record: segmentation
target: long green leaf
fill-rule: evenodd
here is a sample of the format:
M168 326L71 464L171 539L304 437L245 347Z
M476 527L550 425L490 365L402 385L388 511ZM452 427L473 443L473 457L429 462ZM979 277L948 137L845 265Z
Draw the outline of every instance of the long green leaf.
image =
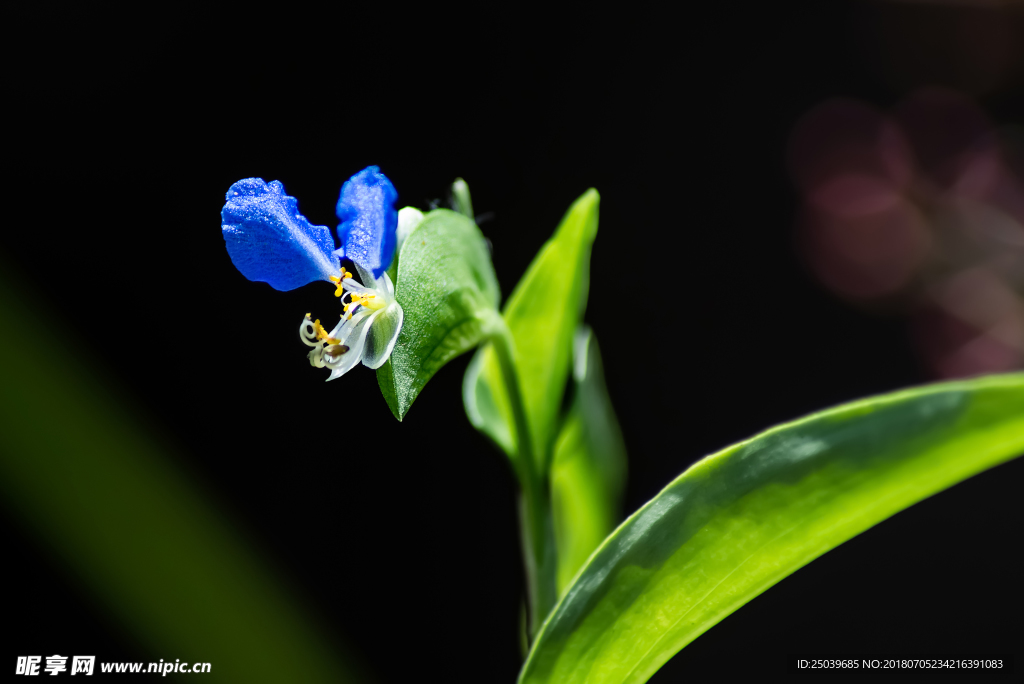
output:
M488 315L495 315L500 297L497 281L483 237L475 223L461 214L445 209L437 209L428 213L403 242L398 261L396 296L404 311L404 323L390 358L378 371L378 383L389 406L397 419L402 420L413 402L430 378L451 359L475 346L486 336Z
M11 293L26 291L10 282L6 268L0 268L0 357L5 369L0 388L0 492L5 508L23 521L35 537L103 607L154 653L181 654L183 660L209 660L214 681L277 682L293 680L299 671L304 682L361 681L342 656L344 647L330 640L283 586L266 560L253 551L193 476L181 469L168 451L132 417L131 407L109 390L109 383L91 371L83 350L76 348L73 361L55 363L52 349L33 333L46 327L34 304L15 301Z
M574 395L571 407L556 442L550 475L553 519L557 553L557 589L561 594L590 555L613 529L620 518L621 497L625 482L626 464L625 446L604 380L600 354L597 343L590 328L584 325L577 334L574 344Z
M563 218L554 235L540 250L508 300L503 315L515 341L516 364L539 467L546 466L554 439L571 362L573 336L581 320L587 299L591 245L597 233L599 196L596 190L590 189L574 202ZM464 384L464 400L467 414L474 426L489 436L514 460L517 453L508 398L494 351L488 346L481 349L467 371Z
M912 389L843 405L770 430L697 462L621 525L590 558L542 628L520 676L520 682L642 683L684 646L739 607L813 559L912 504L1024 451L1024 374L1010 374Z

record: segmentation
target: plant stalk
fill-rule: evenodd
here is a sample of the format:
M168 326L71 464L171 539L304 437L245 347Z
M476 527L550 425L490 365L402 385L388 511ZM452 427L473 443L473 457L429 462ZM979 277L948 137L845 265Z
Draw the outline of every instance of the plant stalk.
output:
M525 564L529 607L529 636L531 641L557 600L556 577L556 558L550 498L547 474L539 470L530 429L520 388L515 362L515 344L510 331L501 316L497 316L490 339L496 352L512 411L518 453L517 474L522 488L519 509L521 538Z

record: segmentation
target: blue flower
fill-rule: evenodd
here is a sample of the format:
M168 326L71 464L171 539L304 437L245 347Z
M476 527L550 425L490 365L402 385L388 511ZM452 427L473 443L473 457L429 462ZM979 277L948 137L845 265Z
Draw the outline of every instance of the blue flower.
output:
M335 252L340 257L346 257L368 270L377 278L391 265L397 244L398 212L393 208L398 196L395 188L376 166L370 166L355 175L343 184L335 212L342 222L338 227L338 235L343 247Z
M394 259L397 243L398 214L393 207L398 195L394 187L376 166L370 166L353 176L342 188L336 211L341 223L337 229L342 247L336 249L328 227L312 225L297 209L297 201L286 194L279 180L268 184L258 178L244 179L230 186L222 212L222 230L232 263L250 280L266 282L282 292L319 280L332 282L343 306L340 322L329 332L308 313L300 326L300 338L313 349L308 356L312 365L332 369L328 381L341 376L361 361L370 368L379 368L390 356L405 316L394 295L394 287L386 271ZM343 257L352 260L360 283L340 264Z

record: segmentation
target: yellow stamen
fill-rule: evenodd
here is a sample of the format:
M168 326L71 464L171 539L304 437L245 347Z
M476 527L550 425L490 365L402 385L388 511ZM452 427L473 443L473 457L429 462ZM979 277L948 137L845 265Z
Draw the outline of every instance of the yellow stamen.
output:
M352 278L354 275L343 267L341 269L341 276L329 276L329 279L338 285L335 291L335 297L341 297L344 293L344 288L343 281L348 278Z
M343 310L346 312L352 307L360 305L367 305L368 300L375 298L375 295L370 294L362 295L355 293L350 293L350 302L345 304Z
M316 331L317 338L320 340L325 341L329 344L338 344L339 340L331 337L320 323L320 319L316 319L313 324Z

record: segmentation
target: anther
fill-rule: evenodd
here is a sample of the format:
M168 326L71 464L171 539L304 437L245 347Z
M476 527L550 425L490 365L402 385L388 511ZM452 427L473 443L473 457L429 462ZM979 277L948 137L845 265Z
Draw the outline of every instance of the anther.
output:
M333 359L334 359L344 354L349 351L348 345L334 344L329 346L325 349L325 353Z
M341 269L341 276L329 276L329 280L337 284L337 287L334 293L336 297L341 297L344 293L344 286L343 282L345 279L352 278L354 275L343 267Z
M322 340L330 344L336 344L340 341L331 337L320 323L320 319L316 319L313 324L316 331L317 339Z

